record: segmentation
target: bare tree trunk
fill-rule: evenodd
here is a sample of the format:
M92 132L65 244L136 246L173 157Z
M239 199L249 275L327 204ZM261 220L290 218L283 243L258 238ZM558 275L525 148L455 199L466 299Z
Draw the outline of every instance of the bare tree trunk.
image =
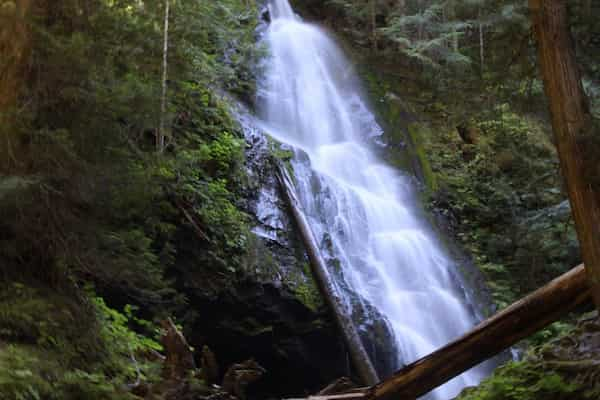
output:
M372 44L372 48L374 52L377 52L378 46L377 35L376 8L376 0L370 0L370 17L371 21L372 39L371 37Z
M377 383L379 379L351 318L346 312L345 308L323 260L311 230L301 209L295 194L293 184L285 168L277 162L277 177L281 187L283 195L287 202L308 254L313 275L323 297L332 312L338 328L343 337L354 366L364 384L373 385Z
M419 22L418 31L418 40L423 40L424 38L424 24L423 22ZM417 0L418 13L423 13L424 11L423 4L422 6L423 0Z
M21 0L17 1L9 1L3 4L3 15L0 16L0 73L0 111L4 111L9 107L13 106L19 91L19 87L23 79L24 65L29 55L30 43L31 38L27 18L31 5L31 0Z
M484 28L482 20L482 12L480 7L478 15L479 15L479 36L480 58L480 65L481 75L483 76L484 69L485 65L484 54Z
M600 189L598 183L592 182L586 177L593 176L593 168L597 168L597 155L594 151L593 137L600 137L600 132L594 131L594 126L587 99L582 86L580 72L576 63L574 44L568 27L567 2L560 0L528 0L538 44L539 62L550 107L552 122L562 173L565 179L580 246L596 307L600 310Z
M159 127L157 137L157 150L160 152L164 151L166 134L165 130L165 126L167 95L167 79L168 57L169 24L170 0L165 0L164 28L163 37L164 35L163 52L162 79L161 106Z
M455 26L451 29L453 30L452 43L452 48L454 52L458 52L459 50L459 43L458 32ZM455 6L454 2L449 2L450 11L449 12L449 16L446 21L448 22L453 21L456 17L456 13Z
M17 0L13 1L5 1L2 5L2 15L0 15L0 160L4 160L0 165L0 169L7 171L19 163L15 155L19 153L18 146L17 134L13 128L14 124L14 110L17 105L18 98L27 79L31 46L31 32L28 20L32 7L36 5L30 0Z

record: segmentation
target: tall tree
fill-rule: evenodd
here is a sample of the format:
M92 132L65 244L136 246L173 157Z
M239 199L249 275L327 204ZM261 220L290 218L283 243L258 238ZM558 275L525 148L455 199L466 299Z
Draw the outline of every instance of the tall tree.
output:
M11 128L13 121L12 109L16 104L17 99L24 83L31 44L31 33L27 20L32 4L32 0L17 0L0 2L0 159L3 160L0 167L7 168L17 163L14 133Z
M544 82L545 91L549 101L553 129L561 167L566 183L582 254L596 306L600 309L600 188L587 177L592 175L590 168L590 151L600 134L594 127L594 123L585 93L582 86L581 75L576 62L574 45L568 25L567 2L560 0L528 0L538 45L539 62Z
M372 47L373 51L377 51L378 44L377 43L377 31L376 8L376 0L370 0L369 5L370 9L370 13L371 35Z
M164 24L163 35L163 54L162 77L161 86L162 84L160 119L159 128L157 138L157 147L159 152L164 151L166 133L165 132L165 127L167 92L167 79L168 57L169 31L169 19L170 7L169 0L165 0Z

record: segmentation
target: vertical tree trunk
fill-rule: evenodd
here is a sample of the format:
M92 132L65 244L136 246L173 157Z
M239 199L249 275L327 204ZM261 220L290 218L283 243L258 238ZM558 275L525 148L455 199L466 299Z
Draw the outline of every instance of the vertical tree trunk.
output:
M457 53L459 50L459 42L458 31L455 26L452 29L453 33L452 38L452 47L453 51ZM455 20L456 18L456 14L455 3L453 2L449 2L449 15L446 21L447 22L451 22Z
M163 37L164 35L163 50L162 81L161 105L159 126L157 138L157 149L160 153L164 150L166 133L165 132L165 121L167 94L167 79L168 57L169 24L170 0L165 0L164 28Z
M16 133L12 126L14 126L14 110L27 78L30 58L31 42L31 33L28 19L35 4L30 0L1 1L0 20L0 158L1 162L0 169L7 171L18 163L14 154L18 154Z
M27 16L31 7L31 0L21 0L17 1L8 1L2 4L2 10L0 10L0 70L2 73L0 76L0 111L5 111L8 107L13 106L19 91L22 82L23 76L24 65L29 55L30 41L30 36L29 27L27 23Z
M485 63L484 54L485 56L484 49L484 29L482 19L482 11L480 7L479 10L478 14L479 24L479 37L480 59L480 67L481 75L483 76L484 69Z
M373 51L376 52L378 48L377 35L376 28L377 30L376 13L376 0L370 0L370 15L371 23L372 39L371 37Z
M590 138L600 136L600 132L593 132L593 122L585 94L582 87L580 72L576 63L573 40L568 27L567 2L560 0L528 0L538 44L539 62L550 107L552 122L562 173L565 179L583 257L595 304L600 310L600 189L585 177L592 175L589 170L590 166L586 161L590 158ZM597 159L597 154L591 156Z

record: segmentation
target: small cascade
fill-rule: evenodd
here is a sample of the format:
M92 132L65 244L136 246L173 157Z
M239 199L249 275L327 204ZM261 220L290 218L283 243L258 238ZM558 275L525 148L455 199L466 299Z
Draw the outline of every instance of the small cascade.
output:
M287 0L272 0L269 4L271 21L265 37L270 53L264 81L259 94L263 131L295 149L296 155L292 163L299 198L314 236L318 239L349 314L355 316L358 330L366 331L371 319L384 319L393 339L388 347L394 368L399 368L439 348L468 330L478 321L468 303L456 265L446 254L425 223L417 219L412 179L385 165L372 150L373 138L383 134L361 95L357 78L351 66L333 40L317 26L305 23L296 16ZM474 368L427 395L427 399L448 400L466 386L477 384L486 373L482 368Z

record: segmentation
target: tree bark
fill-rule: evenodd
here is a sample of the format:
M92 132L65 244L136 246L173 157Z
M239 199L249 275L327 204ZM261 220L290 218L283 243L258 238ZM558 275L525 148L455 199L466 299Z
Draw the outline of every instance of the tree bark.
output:
M310 262L312 272L322 295L333 314L337 326L343 337L351 357L354 367L365 385L375 385L379 380L377 374L357 332L354 323L348 314L328 271L307 221L295 194L293 184L284 166L277 162L276 167L277 177L281 187L283 195L290 208L293 218L298 228L306 249Z
M574 44L568 27L567 2L559 0L528 0L534 29L537 38L539 62L544 82L545 91L549 101L553 129L562 172L565 179L583 259L586 269L596 307L600 310L600 186L586 178L592 175L591 168L597 168L597 156L594 152L592 143L594 137L600 137L600 132L595 131L587 99L582 87L581 75L576 62Z
M164 331L161 341L165 351L166 358L163 364L162 376L166 379L181 380L185 378L189 372L195 369L195 363L192 351L185 338L169 317L165 320L161 321L161 326Z
M29 25L27 20L32 4L31 0L4 1L0 10L0 112L3 112L14 105L24 78L26 66L29 57L31 34Z
M31 48L31 31L28 20L35 5L31 0L0 1L0 161L0 169L5 172L18 164L15 154L19 154L17 133L12 128L14 124L14 111L25 82L27 82Z
M165 142L165 129L167 85L168 52L169 28L170 0L165 0L164 28L163 35L163 55L162 76L161 87L162 91L161 96L160 120L157 138L157 148L160 153L164 150Z
M371 32L372 38L371 37L372 44L372 50L376 53L378 49L377 32L376 9L376 0L370 0L369 4L370 8L371 29L372 33Z
M364 397L369 400L410 399L418 398L470 368L484 361L555 321L577 306L591 300L590 292L583 265L580 265L490 318L481 323L470 332L462 337L425 357L409 365L396 373L390 378L373 387Z
M484 28L482 20L482 11L480 6L478 14L479 24L479 42L480 64L481 76L483 76L485 65L484 41Z

